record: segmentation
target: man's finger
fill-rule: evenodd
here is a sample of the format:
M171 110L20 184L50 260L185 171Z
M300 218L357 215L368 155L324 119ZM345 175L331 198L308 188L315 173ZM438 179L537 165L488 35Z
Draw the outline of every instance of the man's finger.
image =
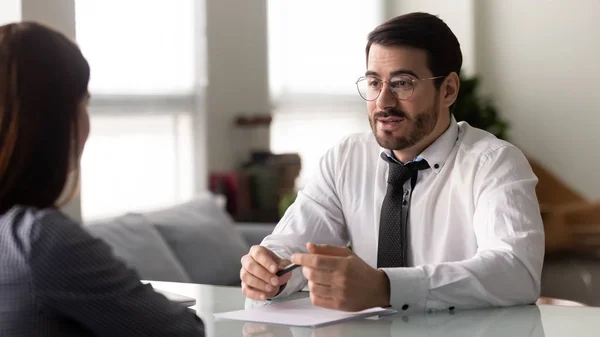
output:
M324 297L319 296L311 292L310 291L310 295L311 303L315 306L330 309L337 309L334 301L332 298Z
M264 292L254 288L242 282L242 294L247 297L251 299L260 301L264 301L268 298Z
M296 264L316 269L332 270L336 270L342 262L340 257L323 255L297 253L292 256L291 261Z
M244 336L248 335L252 335L266 332L268 329L267 325L263 324L251 323L246 323L244 326L242 331Z
M333 281L333 273L329 270L316 269L308 267L302 267L302 272L306 279L313 282L322 284L327 285L331 285Z
M279 259L278 264L279 269L282 269L288 266L293 263L290 260L286 259Z
M263 291L269 293L273 292L276 286L266 282L248 272L246 269L242 268L240 272L240 279L246 284L252 287Z
M258 245L254 245L250 250L249 255L257 262L273 274L278 270L278 266L279 258L274 255L276 254L271 254L271 252L266 248Z
M251 256L248 255L242 258L242 263L243 269L245 269L248 273L273 286L279 285L279 281L277 277L272 273L267 270L260 264Z
M326 255L333 256L346 257L352 255L352 251L348 248L344 246L336 246L323 244L317 245L309 242L306 246L309 251L314 254Z
M308 284L309 290L311 294L315 294L317 296L322 297L331 298L335 296L335 289L327 285L325 285L309 281Z

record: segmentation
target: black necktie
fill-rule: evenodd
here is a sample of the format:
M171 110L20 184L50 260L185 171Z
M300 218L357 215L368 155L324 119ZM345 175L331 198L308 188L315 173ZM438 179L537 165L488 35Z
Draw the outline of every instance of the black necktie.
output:
M405 165L399 163L390 158L384 153L381 157L389 163L389 170L387 190L381 209L377 263L377 268L402 267L406 266L407 244L408 202L410 198L409 191L404 192L403 185L410 178L412 183L411 192L414 187L419 170L428 169L429 165L426 160L422 160L409 163Z

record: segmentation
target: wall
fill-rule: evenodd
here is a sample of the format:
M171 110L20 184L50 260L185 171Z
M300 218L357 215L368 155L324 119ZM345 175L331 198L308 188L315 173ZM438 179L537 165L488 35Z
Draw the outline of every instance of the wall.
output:
M0 25L2 25L16 21L20 20L21 16L21 0L0 0Z
M75 39L75 0L21 0L22 4L22 18L24 21L31 20L53 27L61 32L71 39Z
M597 148L600 143L600 111L598 97L600 74L600 24L597 17L600 12L600 0L566 1L540 2L531 0L504 0L500 1L476 1L476 45L477 67L484 80L485 90L492 95L500 111L511 123L510 138L514 143L587 198L600 199L600 159Z
M472 75L475 70L474 22L474 0L454 0L450 1L444 0L387 0L386 9L388 18L412 12L426 12L438 16L447 24L457 37L461 45L461 50L463 54L463 70L466 75Z
M270 109L267 64L267 0L240 1L236 0L206 0L207 72L208 86L206 92L206 155L209 172L213 170L229 170L234 168L241 162L245 161L248 148L245 140L233 128L234 117L238 114L268 113Z

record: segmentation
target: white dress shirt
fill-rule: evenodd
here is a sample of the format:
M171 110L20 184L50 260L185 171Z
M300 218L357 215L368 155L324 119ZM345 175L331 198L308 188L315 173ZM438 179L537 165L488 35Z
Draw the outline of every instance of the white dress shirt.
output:
M535 189L538 180L522 152L514 146L464 122L457 123L453 117L447 131L417 157L427 160L431 168L420 171L410 200L409 227L408 267L382 269L390 279L391 306L405 312L459 309L534 303L540 294L540 282L544 253L544 231ZM377 267L378 234L382 202L386 193L389 164L380 157L383 150L377 143L373 134L369 132L348 136L325 154L313 179L299 194L271 235L261 243L283 258L289 258L295 252L306 252L306 243L345 245L350 243L354 252L373 268ZM300 270L296 268L291 279L278 297L303 289L307 282Z

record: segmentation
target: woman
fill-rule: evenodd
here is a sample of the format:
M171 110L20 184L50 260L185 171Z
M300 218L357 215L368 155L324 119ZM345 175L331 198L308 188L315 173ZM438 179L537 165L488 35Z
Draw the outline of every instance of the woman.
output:
M58 211L75 192L80 159L89 131L89 118L87 114L89 66L76 45L59 33L36 23L21 23L0 26L0 336L204 336L204 323L190 310L168 300L140 281L138 275L114 257L106 244L92 237L80 226Z

